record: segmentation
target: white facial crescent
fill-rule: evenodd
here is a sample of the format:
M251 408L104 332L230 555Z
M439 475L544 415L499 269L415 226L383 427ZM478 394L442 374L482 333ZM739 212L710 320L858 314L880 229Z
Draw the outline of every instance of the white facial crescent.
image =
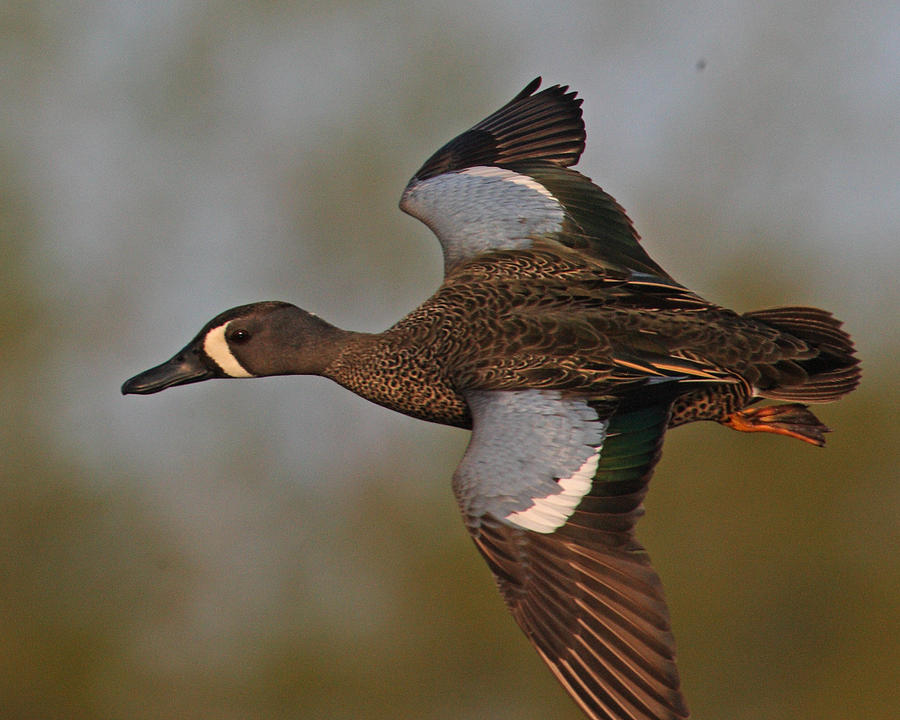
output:
M209 331L205 338L203 347L205 352L230 378L249 378L254 376L245 369L232 354L225 336L225 332L228 322Z

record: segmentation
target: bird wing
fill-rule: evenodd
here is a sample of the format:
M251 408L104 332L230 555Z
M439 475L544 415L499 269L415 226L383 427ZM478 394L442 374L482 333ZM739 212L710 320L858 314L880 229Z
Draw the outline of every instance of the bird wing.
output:
M585 135L581 102L566 86L553 85L537 93L541 78L537 78L507 104L442 147L424 164L407 185L400 202L401 209L425 223L436 233L443 247L446 271L461 261L491 250L526 248L537 238L550 238L593 257L620 264L631 269L669 277L642 249L637 232L621 206L588 178L568 167L577 162L584 148Z
M540 76L532 81L508 103L436 151L417 172L414 179L423 181L441 174L480 165L501 165L523 160L543 160L564 167L576 164L584 149L586 136L581 107L583 100L576 97L576 92L568 92L568 86L555 85L538 92L541 81Z
M669 401L648 405L630 404L628 400L568 395L558 390L476 391L465 394L473 414L473 434L466 453L454 477L454 489L472 538L493 572L504 599L518 623L557 678L587 714L596 720L665 720L688 717L675 663L675 645L660 581L633 532L652 471L658 459L669 416Z

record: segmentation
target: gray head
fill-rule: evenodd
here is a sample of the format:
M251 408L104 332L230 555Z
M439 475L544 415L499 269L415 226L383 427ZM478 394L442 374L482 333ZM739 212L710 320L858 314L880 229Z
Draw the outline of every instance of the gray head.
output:
M334 356L339 338L345 333L316 316L289 303L273 301L255 303L230 309L211 320L189 344L169 360L126 381L122 386L122 394L151 394L172 386L192 383L214 378L244 378L291 374L321 374Z

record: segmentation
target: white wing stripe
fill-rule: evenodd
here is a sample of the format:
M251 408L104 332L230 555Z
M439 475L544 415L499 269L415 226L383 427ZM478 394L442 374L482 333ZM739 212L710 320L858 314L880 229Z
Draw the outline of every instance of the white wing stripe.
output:
M545 196L556 201L554 197L548 189L531 177L507 169L490 166L477 166L463 170L460 174L477 177L494 178L522 185L540 193Z
M523 528L542 533L552 533L565 523L586 494L590 491L599 462L600 456L599 450L586 460L584 464L571 477L557 480L562 492L551 494L545 497L533 498L533 505L525 511L511 513L506 516L507 520Z

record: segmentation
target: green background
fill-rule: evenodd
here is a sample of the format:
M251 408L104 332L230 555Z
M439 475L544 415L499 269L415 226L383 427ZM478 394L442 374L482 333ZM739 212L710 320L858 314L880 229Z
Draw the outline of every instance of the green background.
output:
M784 438L743 435L709 424L672 431L639 529L668 590L686 696L696 718L891 720L900 708L900 474L896 439L900 214L900 15L896 2L704 2L691 4L580 2L346 2L1 3L0 13L0 714L4 718L419 718L424 720L581 717L512 623L458 518L449 483L467 434L395 416L317 378L200 384L145 398L119 396L122 380L171 356L220 310L254 300L287 299L354 330L382 330L427 297L440 281L440 249L428 230L395 208L406 179L437 147L506 101L534 76L572 85L583 95L589 146L579 167L628 207L652 255L677 278L711 300L741 310L798 302L825 307L847 322L864 362L861 390L819 413L835 431L822 451Z

